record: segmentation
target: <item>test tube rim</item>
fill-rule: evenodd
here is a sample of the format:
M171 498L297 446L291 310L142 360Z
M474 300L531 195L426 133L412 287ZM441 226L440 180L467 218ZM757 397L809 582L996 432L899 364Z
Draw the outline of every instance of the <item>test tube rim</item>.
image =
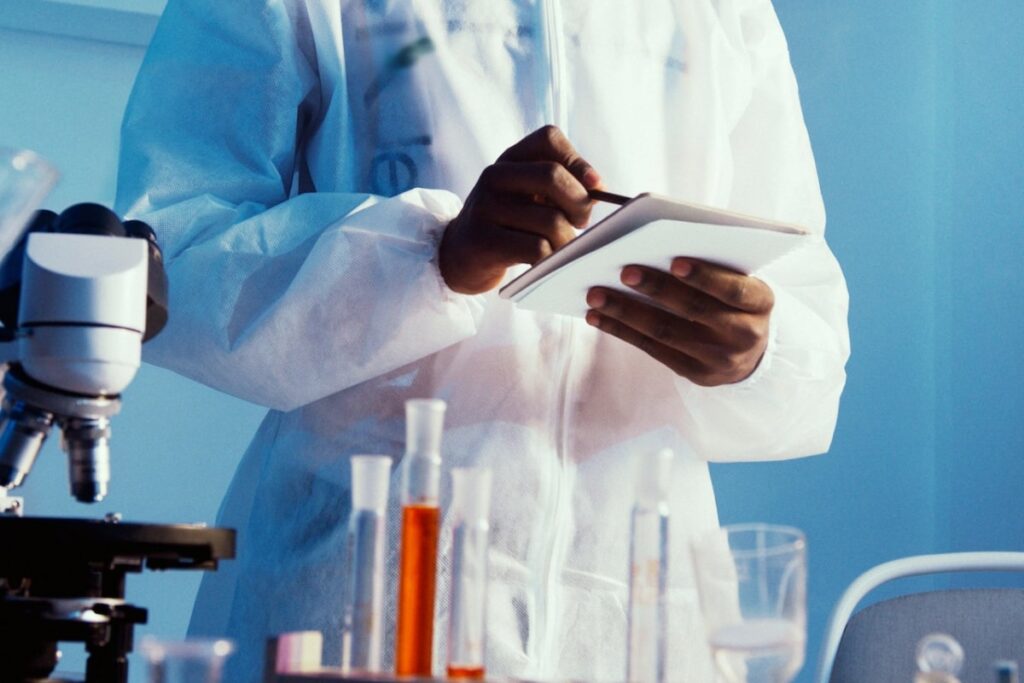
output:
M236 652L236 646L233 640L222 638L187 638L183 640L164 639L148 635L140 640L139 651L151 662L161 662L168 658L213 659L223 659Z
M416 398L406 400L405 405L407 409L412 408L424 408L436 411L441 411L446 410L447 404L445 400L437 398Z

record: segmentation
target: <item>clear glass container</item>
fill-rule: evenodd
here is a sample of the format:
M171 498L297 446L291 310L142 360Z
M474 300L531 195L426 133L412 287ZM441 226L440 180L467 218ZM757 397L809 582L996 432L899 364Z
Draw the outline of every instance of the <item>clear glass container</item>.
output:
M699 536L693 543L694 560L702 610L710 645L718 671L728 683L785 683L792 680L803 665L806 638L806 541L803 533L796 528L763 524L748 524L722 527Z
M206 639L164 640L148 636L142 639L139 649L148 662L148 683L221 683L225 660L235 651L232 641L223 639Z
M54 186L59 176L55 168L33 151L0 147L0 254L7 255L20 238L23 230L46 196Z
M406 451L402 462L403 474L401 547L399 573L395 673L400 676L430 677L432 673L432 657L438 539L440 524L439 493L441 462L440 449L446 403L435 398L406 401Z
M491 470L457 468L452 470L452 501L450 511L453 537L449 621L447 674L449 678L482 679L485 673L485 625L488 567L489 514L491 491Z
M918 671L915 676L915 683L960 683L957 677L961 670L964 662L964 651L959 642L949 634L941 633L930 633L923 637L917 644L915 655Z
M999 660L993 663L993 671L995 675L995 679L996 683L1018 683L1019 679L1017 662L1012 660Z
M636 476L636 497L631 517L628 620L627 679L630 683L658 683L666 680L667 620L668 536L669 512L668 501L673 455L672 450L664 449L638 458Z
M348 527L342 627L342 669L347 673L379 673L383 671L382 662L384 614L386 532L386 515L392 459L381 455L360 455L351 457L352 510Z

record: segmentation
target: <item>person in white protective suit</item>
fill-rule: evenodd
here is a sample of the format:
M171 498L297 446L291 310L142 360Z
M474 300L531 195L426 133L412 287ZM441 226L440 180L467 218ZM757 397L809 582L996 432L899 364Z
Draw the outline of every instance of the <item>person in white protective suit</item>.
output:
M708 682L712 676L686 547L689 537L718 523L706 461L745 461L805 456L829 449L848 355L846 288L839 266L823 241L748 277L678 258L671 273L626 268L623 278L659 298L662 310L601 289L590 292L587 321L530 312L499 298L495 287L570 238L592 210L585 190L600 185L624 195L646 191L824 229L824 210L785 40L769 0L494 0L479 3L455 0L170 0L138 78L124 121L118 210L153 224L162 243L171 280L170 325L147 349L147 360L270 409L226 494L218 523L239 529L239 559L204 577L190 632L231 636L239 642L227 680L257 681L267 635L313 628L325 632L325 661L340 659L340 605L351 454L402 454L405 399L436 396L447 401L444 466L489 466L494 476L487 654L490 673L535 679L616 680L625 676L626 580L633 455L668 446L676 452L672 486L670 679ZM443 529L434 665L443 664L448 536ZM403 463L397 461L391 495L397 495ZM392 540L388 561L394 575L398 547Z

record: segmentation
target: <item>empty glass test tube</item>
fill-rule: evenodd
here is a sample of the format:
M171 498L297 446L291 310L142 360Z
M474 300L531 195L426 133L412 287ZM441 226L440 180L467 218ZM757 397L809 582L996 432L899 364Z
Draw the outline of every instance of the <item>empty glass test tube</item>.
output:
M666 680L668 544L668 529L669 519L668 496L673 456L672 450L664 449L638 458L636 477L636 498L631 517L627 666L627 682L632 683L660 683Z
M436 398L406 401L406 450L403 463L403 506L398 595L395 673L400 676L430 677L432 673L432 655L436 578L436 565L440 518L439 495L441 460L440 452L445 402Z
M380 455L360 455L351 457L351 492L352 509L348 529L342 629L342 668L345 673L382 673L382 650L384 617L383 604L385 584L386 514L392 458Z
M489 515L491 487L491 471L486 469L467 469L457 468L452 470L452 499L450 511L453 537L449 621L447 674L449 678L483 679L485 671L484 657L485 641L485 608L487 591Z

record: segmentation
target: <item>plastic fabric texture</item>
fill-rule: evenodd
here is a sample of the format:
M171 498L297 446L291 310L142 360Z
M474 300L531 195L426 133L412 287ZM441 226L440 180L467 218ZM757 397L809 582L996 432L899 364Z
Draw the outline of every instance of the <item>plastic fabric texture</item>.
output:
M403 453L404 400L431 396L447 400L444 467L489 467L497 484L492 502L487 667L493 675L538 679L611 680L624 673L632 454L668 447L676 453L671 482L670 679L711 680L687 550L689 536L718 524L706 461L787 458L823 452L830 446L848 353L846 285L827 246L784 259L762 274L776 293L770 350L753 377L740 384L706 389L680 379L638 351L577 321L518 310L492 293L469 298L447 291L436 267L437 240L479 175L506 148L545 123L557 123L616 193L649 191L824 229L824 210L784 38L769 0L652 0L627 4L598 0L499 0L483 3L430 0L170 0L142 67L124 121L117 211L149 222L160 236L171 282L170 322L146 350L146 360L271 409L245 455L223 505L219 523L239 529L239 558L204 578L191 629L194 634L226 634L240 643L226 676L233 681L257 681L266 635L308 629L324 630L327 664L339 660L340 592L349 483L345 459L356 453ZM401 462L393 472L389 518L397 520ZM450 549L442 541L439 586L449 586ZM436 633L445 634L447 596L439 594ZM392 537L388 562L393 587L398 545ZM438 637L433 660L441 667L446 644Z

